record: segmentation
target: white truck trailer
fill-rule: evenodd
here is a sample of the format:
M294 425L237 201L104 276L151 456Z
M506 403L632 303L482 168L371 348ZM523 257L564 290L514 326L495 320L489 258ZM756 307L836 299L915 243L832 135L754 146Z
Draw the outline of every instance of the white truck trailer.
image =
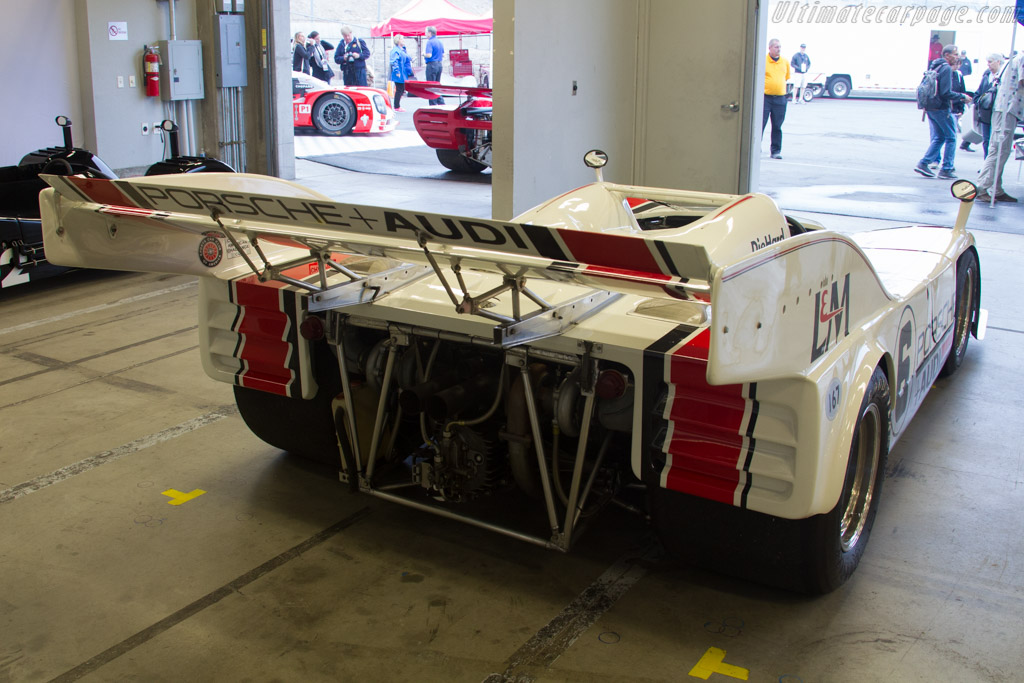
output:
M965 78L968 91L976 87L986 66L986 56L994 52L1009 56L1013 51L1016 37L1015 4L1008 0L1002 4L971 2L934 2L898 5L878 0L863 0L858 3L787 0L770 0L768 37L781 40L783 57L791 58L804 43L811 63L806 82L816 96L826 94L835 98L858 97L898 98L913 99L922 74L928 67L930 42L937 35L942 45L955 44L971 59L973 73Z

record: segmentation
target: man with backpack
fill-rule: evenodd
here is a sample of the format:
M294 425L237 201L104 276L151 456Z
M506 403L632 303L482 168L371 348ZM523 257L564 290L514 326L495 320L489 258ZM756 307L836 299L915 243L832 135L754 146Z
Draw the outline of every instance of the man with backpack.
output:
M970 102L970 97L964 93L954 92L952 88L952 67L960 57L957 45L947 45L942 50L941 57L933 61L918 87L918 108L923 109L929 123L930 135L930 145L914 170L924 177L933 178L937 176L928 166L940 160L940 153L942 163L937 178L952 179L956 177L953 165L956 149L956 125L951 109L951 102Z

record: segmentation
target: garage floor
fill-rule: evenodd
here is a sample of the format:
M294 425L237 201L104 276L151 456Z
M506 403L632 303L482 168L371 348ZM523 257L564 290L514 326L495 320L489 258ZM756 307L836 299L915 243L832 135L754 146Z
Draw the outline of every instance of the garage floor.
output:
M979 230L984 305L990 312L988 337L975 343L956 378L938 383L891 457L881 507L866 556L851 582L829 596L808 599L688 569L661 558L644 521L623 509L609 509L572 554L565 555L347 491L327 471L291 457L252 437L235 411L230 387L207 379L197 359L196 282L188 277L88 272L3 292L0 312L0 680L461 681L680 681L693 677L716 681L1020 681L1024 675L1024 365L1020 362L1024 315L1019 289L1024 235ZM302 181L340 199L481 216L489 215L489 187L395 177L385 193L355 176L300 160Z

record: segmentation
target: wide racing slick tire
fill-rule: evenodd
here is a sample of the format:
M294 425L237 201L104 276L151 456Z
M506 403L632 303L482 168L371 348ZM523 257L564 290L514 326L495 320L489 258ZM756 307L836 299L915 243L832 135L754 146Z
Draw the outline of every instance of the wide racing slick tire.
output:
M889 386L882 369L876 369L872 376L860 410L840 499L830 512L801 520L790 520L688 495L654 486L649 488L651 519L667 552L687 563L716 572L803 593L818 594L834 590L851 576L862 556L876 515L888 450Z
M485 170L488 166L462 155L458 150L450 149L436 149L437 158L441 164L450 170L459 173L479 173Z
M973 250L967 250L958 260L956 270L955 316L952 347L945 363L939 373L940 378L954 374L962 363L965 356L977 313L980 296L980 271L977 256Z
M251 431L264 442L294 455L340 468L340 459L331 400L342 391L337 361L326 345L321 343L314 346L314 359L319 389L312 399L290 398L245 387L234 386L235 401L241 416Z
M836 506L828 513L797 522L803 547L807 548L808 561L801 590L810 593L824 593L835 589L850 577L858 565L868 541L878 507L888 453L890 394L888 381L881 368L876 368L870 380L862 402L852 440L842 492Z
M851 89L851 83L846 77L840 77L832 79L828 82L827 87L830 96L837 99L844 99L849 97Z
M317 99L312 109L311 120L318 131L327 135L341 136L346 135L352 130L356 121L356 107L349 97L341 93L332 92L323 95Z

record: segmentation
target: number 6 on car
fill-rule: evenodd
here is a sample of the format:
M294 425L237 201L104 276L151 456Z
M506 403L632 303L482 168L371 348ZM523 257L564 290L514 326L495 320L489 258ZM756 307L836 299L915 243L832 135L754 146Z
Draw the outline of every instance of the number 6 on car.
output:
M938 375L953 373L964 360L969 337L979 332L980 270L973 237L964 229L975 186L960 180L953 187L964 208L954 228L914 226L845 235L785 216L764 194L730 195L620 185L599 181L559 196L508 222L339 203L288 181L259 176L207 174L116 180L50 176L41 197L46 252L54 262L78 266L200 275L199 321L203 367L212 378L233 384L241 416L257 435L278 448L337 464L351 489L484 527L539 545L567 551L589 517L631 485L645 485L652 520L669 549L706 567L797 590L819 593L836 588L852 574L864 551L878 507L886 457ZM490 498L507 512L533 497L534 512L513 523L462 512L468 502ZM609 160L596 150L585 157L595 169Z

